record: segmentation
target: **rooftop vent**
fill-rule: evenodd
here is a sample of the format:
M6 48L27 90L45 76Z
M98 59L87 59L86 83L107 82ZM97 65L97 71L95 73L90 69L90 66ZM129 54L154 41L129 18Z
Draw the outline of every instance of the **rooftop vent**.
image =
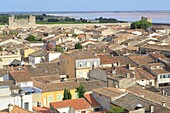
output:
M24 70L22 68L18 68L18 70Z
M136 107L135 109L139 109L142 108L142 104L138 103L137 102Z

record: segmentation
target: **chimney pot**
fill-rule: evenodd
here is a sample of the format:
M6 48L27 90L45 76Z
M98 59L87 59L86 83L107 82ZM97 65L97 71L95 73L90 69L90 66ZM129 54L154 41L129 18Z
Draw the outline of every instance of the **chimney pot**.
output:
M127 78L130 78L130 73L127 73L126 77L127 75Z
M120 66L120 62L117 62L117 66Z
M166 90L162 89L162 95L165 95L165 91Z
M165 107L166 106L165 102L162 102L162 106Z
M9 104L8 107L9 113L12 111L14 106L11 104Z
M150 107L150 113L153 113L154 111L154 106L152 104Z
M129 64L126 65L126 66L129 71L131 69L131 65Z

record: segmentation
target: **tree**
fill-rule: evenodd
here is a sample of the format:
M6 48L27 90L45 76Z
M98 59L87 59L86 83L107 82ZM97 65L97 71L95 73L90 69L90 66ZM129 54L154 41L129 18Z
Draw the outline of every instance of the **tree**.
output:
M51 18L46 21L50 22L59 22L59 20L57 19Z
M35 41L39 41L39 39L32 35L30 35L25 39L31 42Z
M124 109L120 107L116 106L112 106L109 111L108 113L123 113L124 111Z
M140 23L138 20L137 22L133 22L131 25L131 29L137 29L139 27Z
M43 21L44 19L45 18L41 15L37 15L36 18L36 20Z
M0 51L3 51L3 49L0 45Z
M145 29L145 30L151 26L152 26L152 23L149 22L145 20L140 20L142 21L137 21L132 23L131 25L131 29Z
M0 24L7 24L8 23L8 19L10 15L6 14L1 14L0 17Z
M63 100L68 100L68 90L66 89L64 89Z
M75 49L82 49L83 48L81 44L79 42L75 44Z
M119 21L117 19L113 18L107 18L99 17L101 18L97 18L94 20L99 20L99 23L118 23Z
M75 34L72 34L73 37L77 37L78 35L74 33Z
M78 92L78 97L80 98L84 97L84 94L86 91L83 84L79 84L81 85L76 89L77 94Z
M63 100L67 100L72 99L72 94L71 96L70 90L64 89L64 92L63 97L64 95Z
M48 16L46 14L42 14L42 16Z
M72 96L70 90L68 92L68 99L72 99Z
M63 49L61 47L57 46L56 45L55 51L63 52Z

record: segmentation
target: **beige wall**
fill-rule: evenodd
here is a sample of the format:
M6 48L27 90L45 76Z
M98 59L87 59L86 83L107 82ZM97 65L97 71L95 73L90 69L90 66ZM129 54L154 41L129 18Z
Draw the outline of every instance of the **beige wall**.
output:
M25 53L23 53L23 57L26 58L28 57L28 55L36 51L35 49L29 48L22 51Z
M37 102L41 102L42 100L42 94L40 93L34 93L33 92L32 97L33 106L37 106ZM42 103L41 104L42 106Z
M2 59L2 65L9 65L14 59L19 60L21 60L21 55L19 54L15 55L8 55L0 56L0 59Z
M61 55L60 60L61 61L63 61L61 63L66 74L67 76L68 74L69 78L75 78L75 61L70 55L65 54Z

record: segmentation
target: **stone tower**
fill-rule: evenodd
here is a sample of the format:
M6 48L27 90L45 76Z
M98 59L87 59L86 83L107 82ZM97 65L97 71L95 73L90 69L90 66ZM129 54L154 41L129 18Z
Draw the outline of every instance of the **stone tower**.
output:
M35 16L29 15L29 17L27 18L18 19L13 16L9 17L9 27L14 28L29 28L37 26L36 25L36 23Z
M152 23L152 18L150 18L142 16L141 19L142 20L146 20L148 22Z
M36 25L36 20L35 16L29 15L29 24L32 25Z

